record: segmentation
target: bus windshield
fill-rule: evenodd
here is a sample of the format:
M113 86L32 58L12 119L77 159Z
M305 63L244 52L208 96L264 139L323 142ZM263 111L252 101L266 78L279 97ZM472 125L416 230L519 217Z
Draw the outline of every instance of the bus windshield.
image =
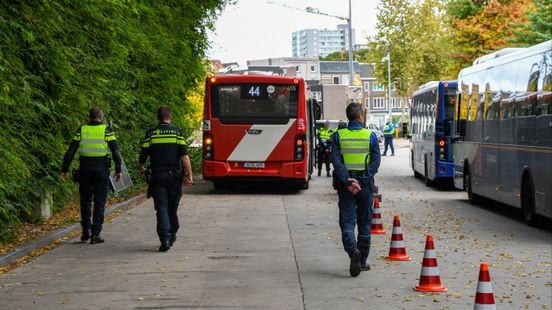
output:
M456 98L456 89L445 89L444 99L445 107L445 114L444 119L447 120L453 120L454 118L455 111L456 105L455 106Z
M445 88L444 93L444 109L445 113L444 118L444 132L443 132L446 137L452 137L452 129L451 127L454 120L455 111L456 105L455 106L456 100L456 89Z
M232 84L212 85L211 90L212 116L220 119L221 123L232 124L247 124L251 123L262 124L284 124L288 123L290 118L297 118L297 110L299 94L298 85L292 85L251 83L246 84Z

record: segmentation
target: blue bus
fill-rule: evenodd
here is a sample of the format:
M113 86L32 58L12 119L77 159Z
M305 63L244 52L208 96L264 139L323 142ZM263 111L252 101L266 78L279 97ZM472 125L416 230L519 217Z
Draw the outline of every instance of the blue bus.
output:
M505 49L476 59L471 67L465 68L458 75L458 102L456 112L456 135L454 146L454 183L456 187L467 191L469 201L473 204L481 203L483 197L522 209L524 220L529 224L536 224L539 215L552 218L552 40L527 48Z
M416 91L412 94L412 104L410 116L411 120L410 151L411 151L410 161L415 177L419 178L423 177L424 181L427 186L431 186L436 180L452 181L454 171L452 147L457 81L433 81L423 85Z

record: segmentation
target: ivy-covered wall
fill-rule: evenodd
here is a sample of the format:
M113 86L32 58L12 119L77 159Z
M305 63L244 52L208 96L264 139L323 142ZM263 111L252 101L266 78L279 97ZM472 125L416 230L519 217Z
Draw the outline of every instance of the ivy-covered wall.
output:
M119 139L123 157L134 180L138 180L136 168L140 140L146 128L156 122L155 114L159 105L169 105L173 111L174 122L188 133L199 127L200 105L190 100L201 86L205 75L204 53L208 45L206 32L212 25L215 17L229 0L142 0L2 0L0 7L0 243L11 239L18 223L25 219L31 208L40 202L44 192L53 192L56 210L61 210L68 198L76 194L74 185L64 184L59 181L62 158L75 130L86 121L90 107L97 105L101 107Z

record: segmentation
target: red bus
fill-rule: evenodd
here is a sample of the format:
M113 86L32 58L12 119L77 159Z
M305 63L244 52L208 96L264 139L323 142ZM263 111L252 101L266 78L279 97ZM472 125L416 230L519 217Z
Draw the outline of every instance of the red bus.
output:
M307 100L307 88L303 79L291 77L260 75L223 75L206 78L205 87L204 117L203 126L203 176L205 180L212 181L216 189L221 189L231 182L254 180L275 180L288 181L302 189L307 189L312 171L314 155L313 149L314 133L314 100Z

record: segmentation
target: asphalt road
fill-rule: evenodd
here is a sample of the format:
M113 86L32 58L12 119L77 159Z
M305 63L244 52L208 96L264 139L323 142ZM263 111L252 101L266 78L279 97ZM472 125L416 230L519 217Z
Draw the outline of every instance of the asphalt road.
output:
M313 177L309 191L295 191L274 184L241 186L234 190L214 191L210 183L199 181L191 188L187 188L180 207L181 229L176 244L168 253L159 253L153 206L151 199L123 213L105 225L103 235L107 243L96 245L82 244L76 239L64 240L59 247L7 274L0 276L0 309L193 309L197 308L236 309L464 309L473 308L480 262L489 263L493 290L498 309L552 309L552 234L550 228L532 228L523 223L517 210L490 201L484 206L468 205L465 194L447 185L429 188L413 176L408 164L408 150L405 141L397 141L396 157L384 157L376 181L384 197L381 207L383 222L388 234L373 236L370 263L373 269L353 279L348 274L348 258L341 246L336 195L328 177ZM441 281L449 290L445 293L424 294L412 290L418 284L427 233L434 236ZM388 254L394 213L400 215L407 252L413 259L409 262L388 262L381 257Z

